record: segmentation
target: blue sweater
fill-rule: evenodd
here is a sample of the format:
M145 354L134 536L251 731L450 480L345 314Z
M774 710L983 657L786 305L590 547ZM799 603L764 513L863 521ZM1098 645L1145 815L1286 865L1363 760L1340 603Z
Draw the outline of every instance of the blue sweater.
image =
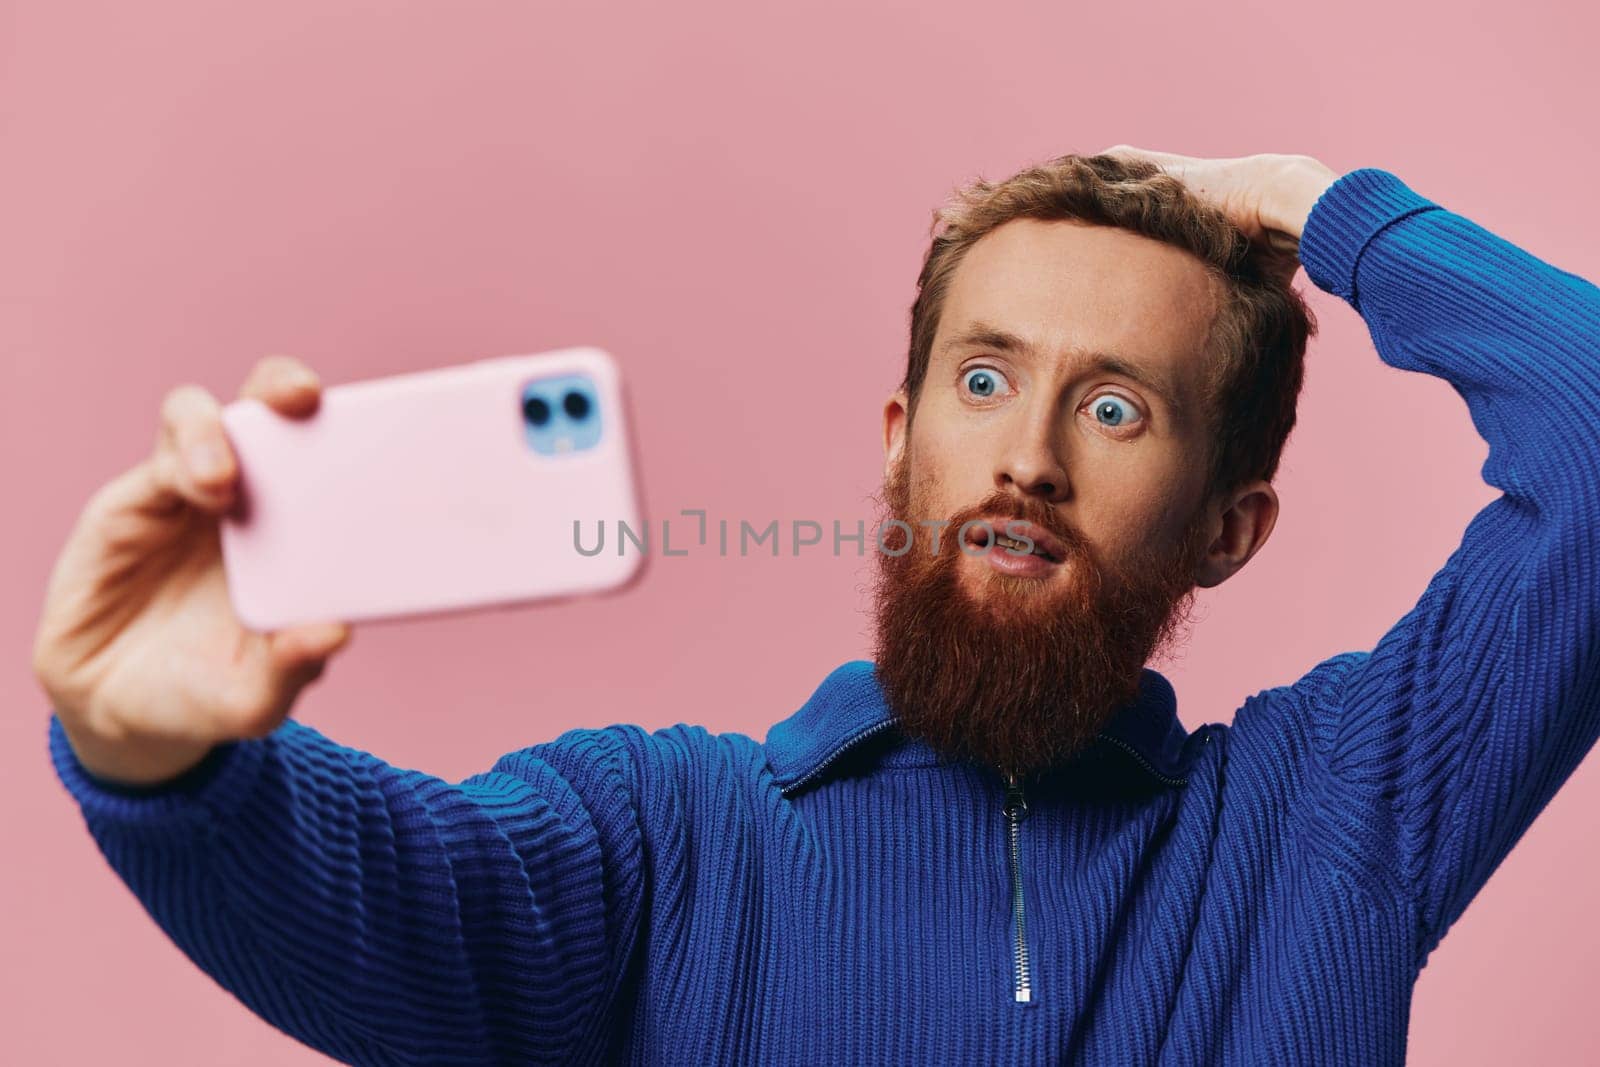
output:
M1402 1063L1414 982L1429 953L1600 734L1600 550L1600 291L1421 197L1384 170L1362 169L1339 178L1312 210L1300 249L1310 279L1358 309L1388 365L1443 377L1459 392L1491 449L1482 476L1503 494L1482 509L1414 607L1370 650L1332 656L1294 683L1247 697L1230 722L1184 731L1168 681L1147 668L1140 693L1078 760L1026 783L1024 815L991 769L947 761L897 731L868 662L843 664L762 741L687 725L574 730L505 757L459 784L394 766L291 720L266 738L221 746L183 778L151 790L120 789L86 775L52 716L51 758L109 863L185 953L260 1016L315 1048L354 1064L677 1063L869 1064Z

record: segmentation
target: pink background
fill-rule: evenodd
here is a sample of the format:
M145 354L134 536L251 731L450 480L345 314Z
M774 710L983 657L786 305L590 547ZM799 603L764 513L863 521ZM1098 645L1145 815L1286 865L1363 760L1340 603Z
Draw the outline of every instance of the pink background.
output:
M22 1064L279 1064L327 1062L250 1015L177 952L107 867L47 764L44 703L27 663L46 572L90 490L149 449L161 395L188 380L230 399L251 363L270 351L300 354L334 383L493 355L592 341L616 351L631 379L651 514L696 507L735 521L869 516L880 469L879 407L902 371L908 306L932 208L958 180L1120 142L1193 154L1307 151L1341 170L1374 164L1567 270L1600 278L1593 13L1569 4L1146 4L1006 9L928 0L878 5L390 3L28 3L0 4L0 454L10 505L4 529L0 755L0 1061ZM455 780L569 726L690 721L760 737L840 661L867 653L869 560L812 550L798 558L660 558L634 593L579 605L365 627L297 713L337 739ZM1270 545L1240 576L1204 596L1202 619L1183 659L1168 665L1187 725L1227 719L1245 694L1293 679L1325 655L1370 646L1411 604L1492 492L1478 477L1487 449L1447 385L1381 365L1355 312L1318 292L1323 328L1279 486L1285 509ZM1600 767L1587 761L1433 956L1416 989L1412 1063L1594 1062L1600 926L1590 921L1600 885Z

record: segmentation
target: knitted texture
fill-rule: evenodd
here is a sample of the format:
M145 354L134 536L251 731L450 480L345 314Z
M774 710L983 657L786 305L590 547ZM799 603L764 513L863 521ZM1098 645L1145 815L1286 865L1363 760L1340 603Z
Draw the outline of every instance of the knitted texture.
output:
M459 784L391 765L291 720L266 738L223 745L184 778L152 789L122 789L88 776L51 716L52 762L109 863L179 947L255 1013L305 1043L351 1064L679 1063L868 1064L1398 1064L1403 1061L1413 984L1429 953L1600 734L1595 614L1600 592L1600 290L1525 253L1376 169L1343 175L1314 206L1300 248L1309 278L1360 312L1385 363L1448 380L1491 447L1482 477L1502 494L1479 512L1415 606L1371 649L1327 658L1295 683L1248 696L1229 724L1182 730L1167 680L1147 668L1140 694L1081 757L1025 782L1026 819L1007 821L1005 783L989 768L946 760L897 732L869 663L845 663L763 741L691 727L578 729L512 754Z

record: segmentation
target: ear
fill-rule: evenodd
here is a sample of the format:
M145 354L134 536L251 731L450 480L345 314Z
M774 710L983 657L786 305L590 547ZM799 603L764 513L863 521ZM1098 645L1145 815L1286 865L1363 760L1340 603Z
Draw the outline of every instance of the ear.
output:
M1279 510L1279 501L1275 490L1264 480L1245 485L1227 499L1208 505L1215 509L1211 522L1211 537L1205 553L1196 569L1196 584L1203 588L1210 588L1220 584L1241 569L1265 543L1273 530Z
M907 398L903 390L898 390L886 400L883 412L883 442L885 458L884 475L887 479L898 462L905 448L909 419Z

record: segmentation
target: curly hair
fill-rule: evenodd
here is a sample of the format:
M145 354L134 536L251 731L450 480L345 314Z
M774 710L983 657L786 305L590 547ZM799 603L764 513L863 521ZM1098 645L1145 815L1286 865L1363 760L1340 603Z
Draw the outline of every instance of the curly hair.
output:
M918 280L918 293L910 313L910 346L903 388L912 418L953 274L970 248L986 234L1014 219L1072 220L1117 227L1182 248L1194 255L1219 284L1221 298L1203 348L1209 360L1202 374L1206 426L1212 443L1207 484L1211 495L1226 494L1257 478L1271 482L1295 418L1304 376L1304 354L1317 322L1299 293L1272 273L1270 251L1256 246L1218 210L1202 202L1177 179L1150 162L1109 156L1068 154L996 182L978 179L958 189L952 199L934 212L931 243Z

